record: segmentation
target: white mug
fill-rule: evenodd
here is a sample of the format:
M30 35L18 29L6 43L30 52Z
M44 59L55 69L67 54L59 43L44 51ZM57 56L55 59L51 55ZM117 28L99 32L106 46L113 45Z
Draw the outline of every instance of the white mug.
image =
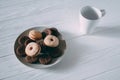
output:
M80 33L83 34L88 34L93 32L95 28L96 23L98 23L101 17L102 18L105 14L105 10L103 9L101 10L94 7L88 6L83 7L80 11Z

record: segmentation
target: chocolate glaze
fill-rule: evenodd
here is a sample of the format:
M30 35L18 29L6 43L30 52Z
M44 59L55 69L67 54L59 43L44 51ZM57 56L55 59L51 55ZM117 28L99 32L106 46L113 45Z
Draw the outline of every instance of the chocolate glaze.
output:
M46 36L47 35L46 32L42 32L42 38L43 40Z
M46 37L46 35L54 35L54 36L59 37L60 36L60 34L56 28L47 28L43 31L44 33L43 33L45 36L44 38ZM45 35L45 34L47 34Z
M20 44L24 44L27 39L28 41L29 37L27 36L21 36L20 38L19 36L18 43Z
M29 44L31 42L36 42L31 39L27 39L24 43L24 44L26 47L28 43Z
M50 63L52 60L51 56L48 55L48 54L44 54L39 57L39 61L40 63L45 65Z
M51 35L53 35L57 37L61 36L60 35L60 34L56 28L50 28L51 32Z
M25 51L25 46L23 45L21 45L16 48L16 53L18 56L25 57L26 56Z
M50 49L49 52L50 56L53 58L58 58L59 57L63 54L63 50L62 50L58 48L52 48L54 49Z
M36 63L38 61L38 57L34 57L26 56L25 59L26 62L31 63Z

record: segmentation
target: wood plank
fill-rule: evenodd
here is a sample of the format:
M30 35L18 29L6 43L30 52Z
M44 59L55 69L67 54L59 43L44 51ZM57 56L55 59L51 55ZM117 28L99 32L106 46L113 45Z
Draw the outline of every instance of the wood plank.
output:
M110 40L108 37L108 39L101 37L103 38L99 37L96 37L98 38L91 36L93 37L88 36L86 37L82 37L78 38L68 41L68 50L65 52L67 53L65 57L62 61L62 62L52 68L50 68L51 72L48 75L48 76L53 75L55 75L56 71L54 69L58 69L59 71L59 68L62 69L63 73L65 74L66 71L65 69L67 68L63 65L69 65L73 64L72 68L70 67L67 67L68 71L70 72L72 70L74 71L74 69L79 66L80 68L82 64L83 65L87 65L86 64L90 65L92 64L93 66L92 62L98 61L99 64L102 60L99 61L99 59L105 58L106 59L105 57L108 57L107 59L107 60L111 60L111 58L109 58L109 56L115 56L119 54L120 50L119 51L119 46L120 44L114 44L114 46L108 43L112 43L110 42L115 41L117 42L117 40L112 40L114 39ZM3 73L1 73L2 78L8 77L13 79L14 77L12 76L17 74L13 71L17 69L13 66L18 65L18 66L20 65L18 61L18 59L17 61L14 55L11 56L9 56L1 58L0 61L3 61L1 64L3 65L0 68ZM17 68L18 70L23 69L23 67L19 67ZM13 69L9 69L8 66L11 66L12 68ZM97 39L100 42L98 43L97 44ZM100 39L104 40L104 42L99 40L102 40ZM60 72L62 71L58 72L57 70L57 73L62 73ZM17 72L17 73L21 75L21 73ZM5 73L8 74L6 77ZM107 45L103 47L102 45ZM78 62L75 64L76 60ZM15 63L13 64L8 64L10 63ZM83 45L86 45L84 48ZM4 61L5 60L9 60L9 61ZM100 65L98 64L94 66ZM69 60L74 59L71 61ZM113 64L116 62L111 63ZM118 65L117 63L115 66ZM79 71L77 70L75 70L75 71ZM9 73L10 71L11 73L11 74ZM70 74L74 73L73 72L71 73ZM110 67L106 68L107 69ZM64 70L65 70L65 72L63 71ZM105 70L100 70L103 71ZM10 60L8 59L12 59ZM65 76L67 76L66 74ZM43 76L42 78L44 78ZM93 40L95 41L92 41ZM77 50L74 50L75 49ZM7 67L4 67L5 66ZM27 71L27 68L26 69Z
M13 6L20 5L18 4L28 3L29 1L33 1L31 0L10 0L12 1L6 0L7 1L1 0L0 3L0 8L8 7Z
M120 71L120 67L116 69L110 70L107 72L102 73L98 75L93 76L86 79L83 80L102 80L100 79L105 80L119 80L120 78L120 73L119 75Z
M59 79L62 80L60 79L65 80L67 79L72 80L74 79L79 80L83 80L87 78L101 74L105 72L107 72L115 69L120 68L119 61L118 63L120 56L118 55L114 56L109 56L102 58L97 59L85 64L79 65L81 64L75 65L77 66L73 68L75 69L71 69L70 71L66 71L66 72L61 71L61 74L60 75L64 77L60 77L59 74L54 74L54 76L52 76L53 74L50 75L43 78L40 79L47 80L48 76L50 80L54 79L55 78L59 80ZM60 70L62 70L61 68ZM62 74L64 75L61 75Z
M83 1L77 0L76 1L70 0L54 0L50 1L46 0L35 0L37 1L31 0L9 0L11 1L5 0L0 0L0 43L0 79L3 80L15 80L17 79L22 80L26 79L33 80L55 80L53 79L60 80L67 80L65 79L74 80L108 80L106 79L111 80L116 79L114 80L119 80L120 76L119 74L120 72L120 66L119 62L120 58L120 50L119 48L120 44L119 39L120 41L120 35L119 21L118 17L119 17L118 11L119 4L119 0L114 1L104 0L106 1L87 0ZM66 41L67 41L67 48L65 56L61 62L54 66L50 68L46 69L33 69L28 67L24 65L18 61L14 54L14 43L18 35L25 30L34 26L40 26L38 25L49 26L54 26L60 30L64 36ZM79 33L79 10L82 6L89 5L87 4L101 8L105 8L107 12L107 14L101 21L100 25L97 26L102 26L103 30L99 31L97 31L94 33L90 35L81 36ZM108 29L110 28L108 27L114 27L112 28ZM105 6L109 4L109 6ZM105 28L105 26L107 27L109 28ZM114 26L117 25L119 26Z
M70 59L73 59L70 54L65 55L67 56L65 57L69 59L68 62L67 59L64 58L62 61L62 62L51 68L43 70L42 72L45 72L42 74L38 69L38 72L34 71L36 72L33 71L34 76L27 78L31 80L33 79L38 80L38 79L49 80L47 79L51 80L56 79L60 80L58 79L63 79L63 80L67 78L68 79L72 80L74 79L78 80L90 78L90 77L101 74L105 72L108 72L115 69L120 68L119 59L120 59L120 55L118 51L116 51L120 49L119 48L113 49L114 51L112 52L108 50L109 51L105 53L110 53L103 56L98 57L100 58L95 58L92 60L86 63L85 60L86 59L77 59L77 61L73 60L71 63L71 61L69 62ZM13 80L21 78L20 79L20 80L24 79L29 76L32 75L31 72L26 73L28 74L19 74L15 76L12 76L8 78L6 78L6 80L8 79ZM89 60L92 58L88 57ZM101 52L98 53L101 54ZM75 57L74 55L73 57ZM71 71L72 69L72 73ZM69 58L68 57L69 55ZM37 74L34 74L35 73Z

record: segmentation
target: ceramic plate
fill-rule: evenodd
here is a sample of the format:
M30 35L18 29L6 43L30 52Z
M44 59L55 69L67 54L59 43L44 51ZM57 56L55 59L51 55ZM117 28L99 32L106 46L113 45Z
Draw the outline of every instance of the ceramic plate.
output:
M56 64L61 61L61 60L63 57L65 52L63 52L63 55L59 57L54 59L51 63L46 65L38 63L34 64L28 63L24 61L22 57L20 57L17 55L16 54L16 48L17 48L19 44L18 45L18 40L21 36L25 35L23 36L28 35L29 31L32 30L37 30L41 32L45 29L47 28L45 27L34 27L32 28L31 28L25 31L19 35L15 42L14 47L15 54L16 56L19 60L21 62L27 66L34 68L38 68L37 69L41 68L45 68L50 67ZM66 44L65 40L64 40L62 36L61 38L64 42L65 44L63 47L66 47ZM61 33L60 30L59 32ZM65 51L65 50L64 49L64 51Z

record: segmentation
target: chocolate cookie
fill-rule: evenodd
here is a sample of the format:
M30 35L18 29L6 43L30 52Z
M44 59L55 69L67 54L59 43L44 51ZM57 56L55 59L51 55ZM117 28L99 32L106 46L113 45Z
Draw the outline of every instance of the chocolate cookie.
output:
M51 35L52 34L52 30L51 32L50 28L46 28L46 29L42 31L46 33L46 35Z

